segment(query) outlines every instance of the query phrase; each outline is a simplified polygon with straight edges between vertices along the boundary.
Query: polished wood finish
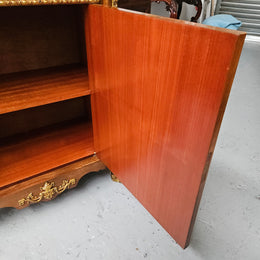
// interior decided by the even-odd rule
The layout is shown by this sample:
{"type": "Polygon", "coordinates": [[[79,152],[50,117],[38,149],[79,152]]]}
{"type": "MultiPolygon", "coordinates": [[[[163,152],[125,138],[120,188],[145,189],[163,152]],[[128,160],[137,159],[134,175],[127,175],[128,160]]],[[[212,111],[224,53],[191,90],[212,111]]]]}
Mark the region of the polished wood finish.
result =
{"type": "Polygon", "coordinates": [[[77,161],[44,173],[40,175],[18,183],[7,188],[3,189],[0,188],[0,208],[7,207],[13,207],[19,209],[29,206],[29,204],[25,204],[24,206],[20,206],[17,202],[31,193],[35,195],[39,193],[41,188],[45,182],[50,182],[54,181],[56,186],[61,185],[63,180],[69,180],[75,177],[76,181],[75,185],[74,185],[69,188],[73,188],[77,186],[78,182],[81,178],[83,176],[90,172],[93,172],[105,169],[105,165],[95,156],[91,156],[77,161]]]}
{"type": "Polygon", "coordinates": [[[114,0],[102,0],[102,4],[105,6],[111,7],[112,5],[112,1],[114,0]]]}
{"type": "MultiPolygon", "coordinates": [[[[0,40],[5,43],[0,49],[0,55],[3,59],[0,65],[0,74],[13,73],[0,76],[0,126],[12,128],[13,119],[19,117],[22,123],[13,131],[0,131],[0,172],[0,207],[13,207],[20,208],[30,205],[17,202],[30,194],[37,195],[46,182],[54,182],[57,187],[65,180],[77,179],[69,188],[75,187],[79,179],[88,172],[105,168],[103,161],[174,238],[183,248],[188,245],[220,126],[245,35],[240,32],[232,31],[147,15],[137,14],[99,6],[88,6],[85,18],[88,52],[89,73],[84,65],[86,62],[79,16],[82,8],[74,7],[31,7],[0,10],[0,40]],[[54,116],[49,120],[45,120],[53,111],[54,102],[62,110],[60,104],[76,97],[85,98],[76,100],[78,105],[69,116],[66,111],[72,106],[67,104],[62,116],[54,116]],[[92,94],[92,105],[94,140],[89,116],[87,95],[92,94]],[[79,68],[40,69],[54,66],[58,67],[74,63],[81,64],[79,68]],[[24,118],[34,118],[32,124],[26,124],[24,118]],[[101,161],[94,155],[96,150],[101,161]],[[80,108],[84,102],[86,110],[80,108]],[[30,72],[13,72],[35,70],[30,72]]],[[[107,0],[103,4],[115,5],[115,1],[107,0]]]]}
{"type": "Polygon", "coordinates": [[[210,144],[207,158],[204,167],[201,177],[201,180],[197,196],[195,205],[191,222],[187,241],[186,246],[190,243],[191,234],[195,221],[203,191],[205,185],[208,172],[212,158],[215,147],[217,140],[218,135],[221,125],[225,110],[228,100],[232,85],[235,75],[237,67],[240,57],[244,42],[245,37],[245,33],[242,32],[238,39],[235,47],[234,48],[233,56],[230,63],[229,71],[226,78],[225,86],[224,91],[221,102],[214,128],[210,144]]]}
{"type": "Polygon", "coordinates": [[[245,33],[219,28],[194,24],[178,20],[134,13],[98,6],[89,6],[86,21],[88,40],[88,54],[91,88],[93,88],[92,102],[94,145],[99,157],[106,165],[184,249],[188,244],[191,232],[219,129],[245,36],[245,33]]]}
{"type": "MultiPolygon", "coordinates": [[[[18,206],[15,193],[21,199],[26,197],[24,190],[37,193],[43,185],[43,181],[53,181],[60,186],[62,179],[58,176],[65,171],[78,180],[78,174],[84,175],[83,169],[88,170],[85,166],[89,163],[88,159],[79,165],[70,163],[94,154],[90,106],[88,76],[84,35],[82,9],[80,5],[62,6],[54,6],[0,8],[0,41],[3,43],[0,48],[0,126],[0,206],[18,206]],[[69,169],[66,164],[70,164],[69,169]]],[[[28,5],[30,1],[22,1],[10,4],[21,4],[28,5]]],[[[54,1],[40,1],[44,6],[47,2],[54,5],[54,1]]],[[[67,4],[72,1],[62,1],[67,4]]],[[[96,165],[102,165],[99,160],[96,165]]],[[[90,169],[96,168],[89,165],[90,169]]],[[[39,4],[35,0],[33,4],[39,4]]]]}
{"type": "Polygon", "coordinates": [[[11,112],[33,107],[47,104],[74,98],[89,95],[90,91],[88,81],[88,73],[86,68],[66,68],[60,68],[46,69],[35,71],[17,73],[0,76],[1,87],[0,88],[0,114],[11,112]]]}
{"type": "Polygon", "coordinates": [[[6,141],[0,145],[0,188],[4,187],[37,175],[49,170],[65,164],[94,154],[92,127],[91,123],[81,122],[74,123],[70,123],[67,125],[61,125],[57,127],[39,130],[34,133],[25,134],[16,138],[12,138],[11,141],[6,141]]]}

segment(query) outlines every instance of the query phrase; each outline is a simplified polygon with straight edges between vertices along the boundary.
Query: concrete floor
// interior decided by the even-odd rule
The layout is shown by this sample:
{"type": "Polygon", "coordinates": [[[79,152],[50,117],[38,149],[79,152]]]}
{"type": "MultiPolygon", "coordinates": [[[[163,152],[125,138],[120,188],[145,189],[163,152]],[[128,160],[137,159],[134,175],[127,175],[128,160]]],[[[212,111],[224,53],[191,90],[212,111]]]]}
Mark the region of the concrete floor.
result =
{"type": "Polygon", "coordinates": [[[189,260],[204,259],[210,260],[233,259],[260,260],[260,104],[260,44],[247,42],[244,48],[220,133],[193,233],[190,246],[186,250],[182,250],[128,191],[122,184],[112,182],[106,171],[84,177],[77,188],[61,195],[53,201],[37,204],[20,211],[13,209],[0,209],[0,260],[44,259],[53,260],[59,259],[118,260],[130,260],[147,259],[156,260],[185,259],[189,260]]]}

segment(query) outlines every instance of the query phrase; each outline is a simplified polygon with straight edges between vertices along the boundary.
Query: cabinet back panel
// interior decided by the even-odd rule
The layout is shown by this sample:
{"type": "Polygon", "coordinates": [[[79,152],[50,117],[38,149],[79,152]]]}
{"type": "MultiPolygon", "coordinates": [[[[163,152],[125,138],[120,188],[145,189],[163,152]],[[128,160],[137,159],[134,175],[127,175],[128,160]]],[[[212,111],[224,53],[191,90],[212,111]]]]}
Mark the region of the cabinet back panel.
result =
{"type": "Polygon", "coordinates": [[[83,119],[87,121],[91,121],[90,102],[90,97],[85,97],[83,98],[78,98],[70,100],[37,107],[0,115],[0,139],[12,136],[18,134],[28,132],[44,127],[61,123],[67,121],[78,119],[83,119]]]}
{"type": "Polygon", "coordinates": [[[43,7],[24,7],[0,8],[0,74],[43,68],[75,63],[80,63],[82,59],[81,54],[82,51],[81,46],[82,44],[80,36],[81,29],[79,25],[80,21],[80,6],[45,6],[43,7]]]}

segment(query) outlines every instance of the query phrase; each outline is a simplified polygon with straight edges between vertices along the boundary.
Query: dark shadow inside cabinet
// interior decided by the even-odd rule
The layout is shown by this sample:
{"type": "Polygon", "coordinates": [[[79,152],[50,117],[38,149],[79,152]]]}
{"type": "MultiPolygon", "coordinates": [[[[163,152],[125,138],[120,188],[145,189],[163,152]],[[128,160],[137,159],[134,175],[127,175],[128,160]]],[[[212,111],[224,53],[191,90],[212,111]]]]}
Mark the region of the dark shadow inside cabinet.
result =
{"type": "Polygon", "coordinates": [[[0,74],[4,74],[22,71],[34,70],[43,68],[54,67],[70,64],[84,64],[85,60],[85,54],[83,40],[84,42],[83,25],[81,19],[81,14],[82,10],[81,6],[42,6],[30,7],[10,7],[0,8],[0,38],[1,42],[0,53],[1,60],[0,67],[0,74]]]}
{"type": "Polygon", "coordinates": [[[0,189],[17,182],[79,159],[89,156],[94,154],[93,144],[90,101],[90,95],[84,34],[83,11],[82,5],[72,5],[70,6],[6,7],[0,9],[0,93],[0,189]]]}

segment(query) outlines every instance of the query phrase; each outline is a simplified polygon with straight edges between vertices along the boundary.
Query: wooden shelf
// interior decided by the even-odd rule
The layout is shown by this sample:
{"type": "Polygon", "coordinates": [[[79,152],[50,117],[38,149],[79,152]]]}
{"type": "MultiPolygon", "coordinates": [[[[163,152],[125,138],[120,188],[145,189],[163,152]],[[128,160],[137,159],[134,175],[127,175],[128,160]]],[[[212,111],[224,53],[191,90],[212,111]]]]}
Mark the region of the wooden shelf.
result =
{"type": "Polygon", "coordinates": [[[0,189],[6,186],[10,185],[37,175],[54,168],[94,154],[93,141],[92,127],[91,123],[87,123],[81,121],[58,126],[54,128],[46,128],[40,131],[32,133],[22,137],[13,138],[11,142],[7,142],[0,145],[0,189]]]}
{"type": "Polygon", "coordinates": [[[88,75],[87,68],[71,66],[67,67],[45,69],[41,70],[9,74],[0,76],[0,114],[11,112],[47,104],[83,96],[90,94],[88,75]]]}

